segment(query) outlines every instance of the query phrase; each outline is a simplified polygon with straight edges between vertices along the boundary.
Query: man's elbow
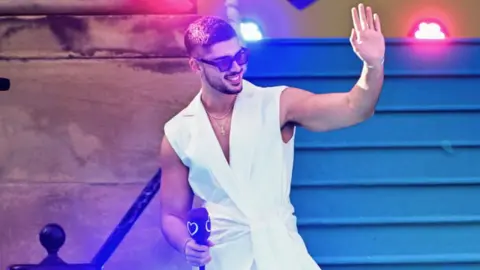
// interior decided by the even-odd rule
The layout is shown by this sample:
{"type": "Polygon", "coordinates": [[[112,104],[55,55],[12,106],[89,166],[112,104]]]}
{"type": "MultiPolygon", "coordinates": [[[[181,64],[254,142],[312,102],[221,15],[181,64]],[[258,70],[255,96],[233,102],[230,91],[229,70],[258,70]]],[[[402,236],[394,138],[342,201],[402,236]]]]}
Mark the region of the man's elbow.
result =
{"type": "Polygon", "coordinates": [[[367,120],[373,116],[375,112],[377,102],[365,102],[364,100],[352,97],[352,93],[347,96],[348,98],[348,105],[350,112],[351,117],[354,124],[357,124],[363,122],[367,120]]]}
{"type": "Polygon", "coordinates": [[[355,122],[352,124],[358,124],[368,120],[369,119],[374,115],[375,111],[375,107],[373,106],[371,107],[355,108],[351,108],[353,117],[352,122],[355,122]]]}
{"type": "Polygon", "coordinates": [[[372,107],[364,110],[360,113],[360,117],[362,118],[362,122],[367,120],[372,117],[375,113],[375,108],[373,105],[372,107]]]}
{"type": "Polygon", "coordinates": [[[162,230],[167,229],[170,227],[172,222],[176,223],[177,222],[186,222],[186,215],[179,215],[175,213],[168,211],[161,211],[160,218],[161,220],[160,225],[162,229],[162,230]]]}
{"type": "Polygon", "coordinates": [[[167,234],[169,234],[165,231],[168,230],[169,216],[166,212],[162,211],[161,210],[160,217],[160,228],[163,235],[167,234]]]}
{"type": "Polygon", "coordinates": [[[175,215],[171,214],[172,213],[164,212],[162,211],[160,215],[160,229],[163,235],[167,240],[171,238],[172,230],[175,231],[179,224],[183,224],[184,220],[175,215]]]}

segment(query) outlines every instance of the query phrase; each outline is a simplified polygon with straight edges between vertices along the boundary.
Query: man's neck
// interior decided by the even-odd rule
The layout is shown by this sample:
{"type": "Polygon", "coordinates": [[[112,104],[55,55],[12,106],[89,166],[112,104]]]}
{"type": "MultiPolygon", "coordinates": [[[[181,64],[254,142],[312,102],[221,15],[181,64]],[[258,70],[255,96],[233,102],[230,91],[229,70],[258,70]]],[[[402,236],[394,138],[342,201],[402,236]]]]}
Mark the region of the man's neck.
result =
{"type": "Polygon", "coordinates": [[[201,97],[202,102],[205,108],[209,113],[216,114],[221,114],[226,112],[232,109],[234,103],[237,95],[232,95],[224,94],[216,90],[208,88],[203,87],[201,97]]]}

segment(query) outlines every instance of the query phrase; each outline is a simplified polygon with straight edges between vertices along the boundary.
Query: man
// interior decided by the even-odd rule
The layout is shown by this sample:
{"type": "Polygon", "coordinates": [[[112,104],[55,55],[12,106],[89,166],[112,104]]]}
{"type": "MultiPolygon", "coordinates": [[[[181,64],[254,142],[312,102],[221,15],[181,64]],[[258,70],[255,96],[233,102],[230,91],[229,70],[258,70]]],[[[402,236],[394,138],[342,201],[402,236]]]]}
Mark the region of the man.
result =
{"type": "Polygon", "coordinates": [[[220,18],[204,17],[190,25],[185,36],[185,45],[191,57],[189,61],[191,67],[201,80],[201,90],[188,106],[165,124],[165,133],[160,152],[163,175],[160,195],[162,211],[162,229],[167,241],[181,253],[192,266],[206,265],[208,270],[311,270],[319,268],[309,254],[296,228],[296,220],[289,198],[294,147],[293,143],[295,127],[302,126],[312,131],[326,131],[355,125],[372,116],[383,84],[383,64],[385,45],[378,16],[373,14],[371,8],[361,4],[351,12],[354,26],[351,35],[351,43],[354,51],[364,64],[359,80],[347,93],[317,94],[295,88],[283,86],[262,88],[242,79],[248,59],[248,50],[242,47],[233,28],[220,18]],[[194,194],[203,200],[211,219],[212,235],[208,246],[197,245],[189,236],[186,226],[186,215],[191,208],[194,194]]]}

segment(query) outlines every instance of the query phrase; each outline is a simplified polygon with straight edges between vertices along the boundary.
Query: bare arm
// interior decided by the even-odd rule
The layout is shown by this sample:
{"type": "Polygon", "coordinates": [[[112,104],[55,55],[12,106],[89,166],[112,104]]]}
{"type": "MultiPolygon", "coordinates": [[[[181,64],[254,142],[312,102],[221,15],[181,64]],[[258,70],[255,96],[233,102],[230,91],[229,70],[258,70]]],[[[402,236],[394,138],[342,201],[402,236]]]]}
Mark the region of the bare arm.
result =
{"type": "Polygon", "coordinates": [[[375,67],[369,68],[365,66],[358,82],[349,92],[343,93],[314,94],[305,90],[294,88],[289,88],[285,90],[281,97],[282,118],[282,124],[291,123],[300,125],[312,131],[327,131],[351,126],[359,123],[367,119],[373,115],[383,84],[383,67],[380,65],[375,67]]]}
{"type": "Polygon", "coordinates": [[[186,227],[187,212],[191,209],[193,200],[193,193],[188,183],[188,168],[184,166],[165,136],[164,137],[161,144],[160,157],[160,161],[162,169],[162,181],[160,191],[161,215],[161,227],[166,240],[177,250],[182,253],[184,252],[184,246],[186,242],[190,237],[186,227]]]}
{"type": "Polygon", "coordinates": [[[281,120],[283,125],[289,123],[300,125],[312,131],[326,131],[351,126],[361,122],[373,115],[383,84],[384,77],[383,60],[385,49],[385,42],[382,34],[378,15],[373,15],[371,8],[366,8],[361,3],[358,9],[352,8],[352,17],[354,24],[354,29],[352,29],[351,41],[354,51],[364,63],[363,69],[359,79],[349,92],[343,93],[316,94],[303,90],[295,88],[286,89],[282,94],[281,99],[281,120]]]}

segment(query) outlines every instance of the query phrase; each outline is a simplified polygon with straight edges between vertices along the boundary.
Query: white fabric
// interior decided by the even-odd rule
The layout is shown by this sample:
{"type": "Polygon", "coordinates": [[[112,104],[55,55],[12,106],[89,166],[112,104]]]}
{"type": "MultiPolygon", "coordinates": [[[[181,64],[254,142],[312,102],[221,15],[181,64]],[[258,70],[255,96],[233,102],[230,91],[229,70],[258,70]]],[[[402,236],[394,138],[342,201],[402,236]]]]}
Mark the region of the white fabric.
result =
{"type": "Polygon", "coordinates": [[[211,249],[212,261],[206,266],[206,270],[316,270],[320,269],[308,253],[304,243],[297,231],[296,220],[290,200],[290,191],[294,149],[293,138],[288,143],[284,143],[281,136],[279,111],[280,95],[285,86],[263,88],[244,81],[244,89],[238,96],[233,110],[230,143],[230,165],[227,163],[200,99],[201,91],[186,108],[165,124],[165,135],[182,161],[189,169],[189,182],[195,194],[205,201],[205,206],[210,213],[212,228],[211,240],[217,245],[211,249]]]}

